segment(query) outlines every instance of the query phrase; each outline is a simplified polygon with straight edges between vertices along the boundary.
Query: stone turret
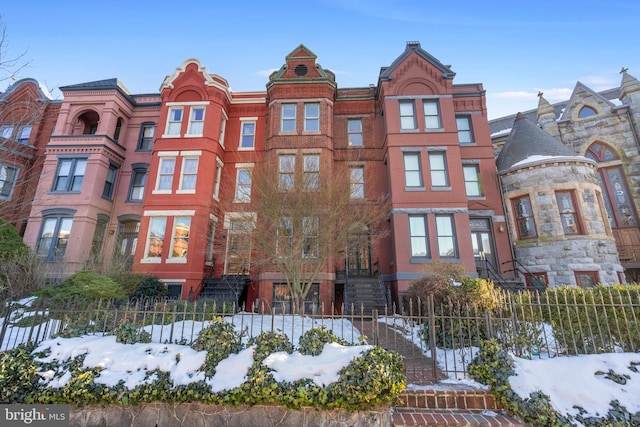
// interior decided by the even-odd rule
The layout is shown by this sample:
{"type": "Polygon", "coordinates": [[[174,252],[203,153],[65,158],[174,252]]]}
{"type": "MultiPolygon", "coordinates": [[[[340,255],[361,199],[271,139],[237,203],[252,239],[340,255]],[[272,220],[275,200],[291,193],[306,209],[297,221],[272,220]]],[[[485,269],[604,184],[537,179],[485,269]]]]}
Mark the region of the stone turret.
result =
{"type": "Polygon", "coordinates": [[[620,283],[623,271],[610,226],[603,215],[605,211],[595,162],[576,153],[522,115],[518,114],[508,139],[496,162],[508,215],[509,231],[512,237],[515,257],[526,268],[521,271],[530,286],[532,275],[543,278],[550,287],[564,284],[586,286],[598,283],[620,283]]]}

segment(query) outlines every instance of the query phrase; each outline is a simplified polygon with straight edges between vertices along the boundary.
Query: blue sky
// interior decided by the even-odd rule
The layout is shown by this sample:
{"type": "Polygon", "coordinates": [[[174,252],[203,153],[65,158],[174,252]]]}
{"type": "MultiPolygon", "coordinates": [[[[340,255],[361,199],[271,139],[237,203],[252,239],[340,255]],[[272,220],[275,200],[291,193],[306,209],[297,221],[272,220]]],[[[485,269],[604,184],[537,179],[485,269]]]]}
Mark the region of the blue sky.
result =
{"type": "MultiPolygon", "coordinates": [[[[478,1],[389,0],[249,1],[186,1],[180,2],[117,0],[105,2],[32,0],[3,2],[0,13],[7,28],[5,58],[24,52],[29,65],[19,72],[18,78],[34,77],[58,95],[55,87],[116,77],[133,93],[156,93],[165,75],[171,74],[187,58],[197,57],[210,73],[218,74],[227,79],[233,91],[264,90],[270,72],[283,64],[285,56],[301,43],[317,54],[320,65],[335,72],[339,87],[359,87],[377,83],[380,68],[391,64],[404,50],[407,41],[419,41],[424,49],[457,72],[454,83],[483,83],[487,93],[489,119],[536,108],[538,90],[551,102],[568,99],[577,80],[598,91],[620,85],[620,70],[624,65],[634,77],[640,78],[640,3],[634,0],[478,1]]],[[[2,91],[8,82],[0,80],[2,91]]]]}

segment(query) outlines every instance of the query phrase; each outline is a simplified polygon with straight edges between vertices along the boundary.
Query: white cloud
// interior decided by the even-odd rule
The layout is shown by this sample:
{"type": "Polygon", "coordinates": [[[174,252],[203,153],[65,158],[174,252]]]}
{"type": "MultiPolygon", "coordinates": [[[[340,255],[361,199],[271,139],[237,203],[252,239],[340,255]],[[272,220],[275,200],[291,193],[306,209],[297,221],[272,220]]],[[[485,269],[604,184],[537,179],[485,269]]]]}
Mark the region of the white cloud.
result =
{"type": "Polygon", "coordinates": [[[256,76],[263,76],[268,77],[274,72],[279,70],[279,68],[270,68],[272,69],[262,70],[261,70],[255,73],[256,76]]]}

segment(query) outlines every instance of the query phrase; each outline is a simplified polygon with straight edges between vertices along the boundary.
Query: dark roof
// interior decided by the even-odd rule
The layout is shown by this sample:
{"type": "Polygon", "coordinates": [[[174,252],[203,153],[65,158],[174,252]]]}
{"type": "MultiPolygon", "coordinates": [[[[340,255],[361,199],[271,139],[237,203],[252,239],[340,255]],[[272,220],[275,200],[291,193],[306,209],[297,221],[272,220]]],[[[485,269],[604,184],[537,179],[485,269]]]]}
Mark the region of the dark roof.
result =
{"type": "Polygon", "coordinates": [[[436,58],[423,49],[421,47],[419,42],[407,42],[405,50],[389,67],[382,67],[379,77],[379,80],[384,80],[389,79],[391,74],[395,68],[401,64],[411,53],[415,52],[433,65],[442,72],[442,76],[445,78],[452,78],[457,74],[451,70],[450,66],[443,64],[436,58]]]}
{"type": "Polygon", "coordinates": [[[89,82],[70,85],[60,87],[60,90],[64,92],[67,91],[75,91],[97,89],[113,89],[120,88],[120,86],[117,78],[111,78],[102,80],[89,82]]]}
{"type": "Polygon", "coordinates": [[[512,129],[507,140],[496,161],[498,172],[503,172],[511,168],[517,163],[522,161],[532,156],[548,156],[577,157],[576,153],[542,129],[540,128],[524,114],[517,114],[512,129]]]}
{"type": "MultiPolygon", "coordinates": [[[[493,135],[512,128],[517,115],[522,115],[534,123],[537,123],[537,108],[515,114],[494,119],[489,121],[490,134],[493,135]]],[[[597,92],[598,94],[607,100],[614,100],[619,98],[620,88],[619,87],[597,92]]],[[[556,119],[558,119],[570,101],[566,100],[551,105],[554,107],[556,119]]]]}

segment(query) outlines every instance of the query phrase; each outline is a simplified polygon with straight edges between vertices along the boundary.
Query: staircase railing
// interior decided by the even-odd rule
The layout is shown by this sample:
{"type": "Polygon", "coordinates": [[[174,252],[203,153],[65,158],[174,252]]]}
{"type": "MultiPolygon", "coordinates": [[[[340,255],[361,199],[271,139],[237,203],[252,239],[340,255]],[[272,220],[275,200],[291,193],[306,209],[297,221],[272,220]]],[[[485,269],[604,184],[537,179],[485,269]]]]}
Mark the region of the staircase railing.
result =
{"type": "MultiPolygon", "coordinates": [[[[510,261],[503,262],[502,265],[510,263],[512,264],[512,268],[506,271],[511,272],[515,272],[521,274],[529,279],[528,283],[531,290],[538,291],[544,291],[547,287],[547,283],[543,280],[537,275],[531,272],[526,266],[521,263],[518,259],[515,258],[510,261]]],[[[525,279],[525,283],[527,282],[525,279]]]]}
{"type": "Polygon", "coordinates": [[[195,290],[191,289],[189,293],[188,300],[191,301],[195,301],[199,296],[203,290],[206,280],[213,278],[214,274],[214,266],[206,265],[204,269],[203,276],[199,284],[195,290]]]}

